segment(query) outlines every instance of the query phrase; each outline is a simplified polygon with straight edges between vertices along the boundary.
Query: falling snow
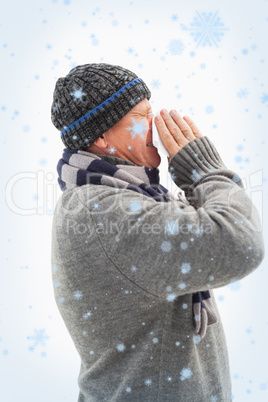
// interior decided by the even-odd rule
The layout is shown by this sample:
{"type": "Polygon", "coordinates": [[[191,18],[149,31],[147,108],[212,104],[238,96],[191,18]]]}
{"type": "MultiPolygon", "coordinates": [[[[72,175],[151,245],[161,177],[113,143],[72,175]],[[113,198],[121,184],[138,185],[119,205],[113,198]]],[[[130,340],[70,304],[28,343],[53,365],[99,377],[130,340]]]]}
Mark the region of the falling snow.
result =
{"type": "Polygon", "coordinates": [[[181,376],[180,378],[182,382],[183,381],[186,379],[189,379],[192,375],[193,374],[191,370],[188,368],[182,368],[184,369],[180,372],[181,376]]]}
{"type": "Polygon", "coordinates": [[[81,100],[84,95],[85,97],[86,93],[82,92],[82,88],[79,89],[75,89],[72,93],[69,93],[76,99],[77,99],[81,100]]]}
{"type": "Polygon", "coordinates": [[[218,10],[213,14],[212,12],[206,13],[204,12],[200,13],[196,11],[197,16],[194,17],[194,22],[190,23],[190,28],[181,23],[181,28],[184,30],[191,31],[191,35],[194,37],[194,41],[197,43],[196,47],[203,46],[210,46],[210,47],[214,45],[219,48],[218,42],[220,42],[223,35],[224,35],[224,31],[228,30],[221,21],[220,17],[217,16],[218,10]]]}
{"type": "Polygon", "coordinates": [[[181,267],[181,272],[184,274],[189,273],[191,269],[191,265],[188,263],[183,263],[181,267]]]}
{"type": "Polygon", "coordinates": [[[152,89],[159,89],[159,88],[161,84],[159,80],[157,79],[158,80],[153,80],[150,85],[151,85],[152,89]]]}
{"type": "MultiPolygon", "coordinates": [[[[134,126],[125,128],[132,133],[131,134],[132,139],[136,137],[136,135],[140,135],[142,139],[143,137],[144,139],[144,132],[146,129],[147,120],[145,118],[140,121],[141,122],[136,122],[136,121],[133,117],[132,119],[133,125],[134,126]]],[[[147,129],[148,131],[148,128],[147,129]]]]}
{"type": "Polygon", "coordinates": [[[46,346],[46,340],[50,338],[50,337],[45,334],[45,329],[41,329],[41,330],[34,329],[34,335],[28,336],[27,337],[28,340],[32,340],[33,341],[33,345],[30,346],[30,349],[33,350],[38,346],[46,346]]]}
{"type": "Polygon", "coordinates": [[[180,40],[174,40],[174,39],[169,43],[168,48],[171,55],[181,55],[184,49],[184,45],[182,41],[180,40]]]}
{"type": "Polygon", "coordinates": [[[131,201],[129,205],[129,208],[131,212],[137,212],[141,210],[142,206],[140,202],[138,201],[131,201]]]}
{"type": "Polygon", "coordinates": [[[126,347],[125,346],[124,344],[118,344],[117,347],[116,347],[119,352],[120,352],[124,351],[126,347]]]}
{"type": "Polygon", "coordinates": [[[172,246],[170,242],[168,241],[163,241],[160,247],[161,247],[162,251],[165,252],[169,252],[171,250],[172,246]]]}
{"type": "Polygon", "coordinates": [[[144,384],[148,386],[152,384],[152,380],[150,379],[146,379],[144,383],[146,383],[144,384]]]}

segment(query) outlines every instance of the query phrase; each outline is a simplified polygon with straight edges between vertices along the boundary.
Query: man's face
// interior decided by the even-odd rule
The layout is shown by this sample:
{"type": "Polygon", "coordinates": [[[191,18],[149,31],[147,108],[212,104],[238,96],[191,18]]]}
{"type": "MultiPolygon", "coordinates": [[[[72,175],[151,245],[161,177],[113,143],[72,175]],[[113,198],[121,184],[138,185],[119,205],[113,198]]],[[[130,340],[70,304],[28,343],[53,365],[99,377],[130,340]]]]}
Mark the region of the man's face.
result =
{"type": "MultiPolygon", "coordinates": [[[[107,154],[120,157],[130,161],[139,166],[145,166],[151,168],[157,168],[161,161],[161,159],[155,147],[147,146],[148,143],[152,143],[152,119],[153,117],[152,108],[148,100],[144,99],[129,111],[124,117],[105,133],[103,135],[107,145],[106,147],[101,146],[101,151],[95,147],[89,147],[88,151],[101,154],[107,154]]],[[[101,142],[97,140],[97,144],[100,144],[101,142]]]]}

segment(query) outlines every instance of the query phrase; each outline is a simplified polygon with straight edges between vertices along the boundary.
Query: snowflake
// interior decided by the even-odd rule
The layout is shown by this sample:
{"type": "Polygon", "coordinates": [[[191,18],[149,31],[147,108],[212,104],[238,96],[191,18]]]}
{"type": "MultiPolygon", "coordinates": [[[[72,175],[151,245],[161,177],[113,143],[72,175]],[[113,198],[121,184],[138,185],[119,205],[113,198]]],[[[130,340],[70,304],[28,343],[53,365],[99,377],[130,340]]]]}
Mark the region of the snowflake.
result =
{"type": "Polygon", "coordinates": [[[147,123],[145,118],[143,118],[140,122],[136,122],[135,119],[132,118],[133,126],[131,127],[127,127],[127,130],[130,131],[131,131],[131,135],[132,139],[135,138],[136,135],[140,135],[143,139],[144,137],[143,131],[146,129],[146,123],[147,123]]]}
{"type": "Polygon", "coordinates": [[[192,376],[192,371],[188,368],[182,368],[184,369],[180,372],[181,376],[181,381],[185,381],[183,380],[188,379],[192,376]]]}
{"type": "Polygon", "coordinates": [[[129,47],[127,50],[127,51],[129,54],[133,54],[134,52],[134,48],[133,47],[129,47]]]}
{"type": "Polygon", "coordinates": [[[181,55],[184,49],[184,46],[182,41],[180,40],[176,40],[172,39],[168,46],[169,51],[171,54],[172,55],[181,55]]]}
{"type": "Polygon", "coordinates": [[[210,399],[211,402],[215,402],[219,400],[218,399],[217,396],[212,396],[210,399]]]}
{"type": "Polygon", "coordinates": [[[189,245],[185,242],[182,242],[180,245],[181,249],[186,249],[188,246],[189,245]]]}
{"type": "Polygon", "coordinates": [[[82,88],[78,89],[74,89],[74,92],[70,93],[70,95],[71,95],[76,99],[80,99],[81,101],[82,96],[85,96],[86,94],[87,93],[82,92],[82,88]]]}
{"type": "Polygon", "coordinates": [[[137,270],[136,266],[132,266],[131,271],[133,272],[137,271],[137,270]]]}
{"type": "Polygon", "coordinates": [[[93,314],[89,311],[87,313],[83,314],[83,317],[85,320],[93,314]]]}
{"type": "Polygon", "coordinates": [[[244,148],[245,147],[241,144],[238,144],[236,148],[237,151],[242,151],[244,148]]]}
{"type": "Polygon", "coordinates": [[[142,207],[140,202],[138,201],[131,201],[129,205],[129,210],[130,208],[131,212],[136,212],[140,211],[142,207]]]}
{"type": "Polygon", "coordinates": [[[152,384],[152,380],[150,379],[146,379],[144,383],[146,384],[144,385],[151,385],[152,384]]]}
{"type": "Polygon", "coordinates": [[[152,89],[159,89],[159,87],[161,84],[158,78],[157,80],[153,80],[151,83],[152,89]]]}
{"type": "Polygon", "coordinates": [[[121,352],[125,350],[125,345],[123,344],[118,344],[117,347],[116,347],[119,352],[121,352]]]}
{"type": "Polygon", "coordinates": [[[200,180],[202,176],[194,169],[192,171],[191,179],[195,182],[201,181],[200,180]]]}
{"type": "Polygon", "coordinates": [[[165,252],[169,252],[171,250],[172,246],[170,242],[168,241],[163,241],[160,247],[161,247],[162,251],[165,252]]]}
{"type": "Polygon", "coordinates": [[[82,292],[80,291],[75,291],[73,295],[73,296],[76,300],[80,300],[83,296],[82,292]]]}
{"type": "Polygon", "coordinates": [[[263,104],[267,102],[267,107],[268,105],[268,94],[263,93],[263,95],[261,99],[263,104]]]}
{"type": "Polygon", "coordinates": [[[248,92],[246,88],[242,89],[242,87],[238,93],[237,92],[237,97],[241,99],[244,98],[246,98],[249,93],[248,92]]]}
{"type": "Polygon", "coordinates": [[[168,382],[169,381],[172,381],[172,377],[167,377],[168,382]]]}
{"type": "Polygon", "coordinates": [[[35,347],[39,345],[44,346],[46,346],[45,342],[48,338],[49,340],[49,336],[45,335],[45,329],[38,330],[34,329],[35,334],[31,336],[27,336],[27,339],[30,339],[34,341],[34,344],[30,346],[30,349],[31,351],[34,350],[35,347]]]}
{"type": "MultiPolygon", "coordinates": [[[[201,338],[200,335],[194,335],[193,338],[193,343],[197,344],[201,342],[201,338]]],[[[198,321],[197,319],[196,321],[198,321]]]]}
{"type": "Polygon", "coordinates": [[[178,20],[178,16],[175,14],[174,13],[171,17],[172,21],[174,22],[178,20]]]}
{"type": "Polygon", "coordinates": [[[197,42],[197,48],[201,43],[203,47],[204,46],[208,45],[211,47],[214,43],[218,48],[217,42],[220,42],[221,38],[224,34],[223,30],[228,30],[228,28],[223,28],[224,24],[220,21],[220,17],[217,17],[218,10],[213,16],[213,12],[205,13],[206,12],[200,13],[196,11],[198,17],[194,17],[194,22],[191,23],[189,28],[182,24],[181,25],[182,29],[185,30],[192,31],[190,35],[194,36],[194,41],[197,42]]]}
{"type": "Polygon", "coordinates": [[[185,283],[181,283],[177,286],[181,289],[185,289],[186,288],[186,284],[185,283]]]}
{"type": "Polygon", "coordinates": [[[173,302],[175,300],[176,296],[176,294],[174,293],[170,293],[172,294],[168,294],[166,297],[166,300],[169,302],[173,302]]]}
{"type": "Polygon", "coordinates": [[[238,155],[234,158],[235,160],[235,162],[240,163],[242,162],[243,158],[239,155],[238,155]]]}
{"type": "Polygon", "coordinates": [[[181,267],[181,272],[184,273],[182,274],[189,273],[191,269],[191,265],[188,263],[183,263],[181,267]]]}
{"type": "Polygon", "coordinates": [[[232,178],[233,181],[235,182],[239,182],[241,180],[238,174],[235,174],[232,178]]]}
{"type": "Polygon", "coordinates": [[[130,393],[131,391],[131,387],[127,387],[126,390],[126,392],[130,393]]]}
{"type": "Polygon", "coordinates": [[[152,340],[154,344],[158,343],[158,338],[153,338],[152,340]]]}
{"type": "Polygon", "coordinates": [[[109,151],[111,154],[115,154],[116,150],[116,148],[115,147],[111,147],[110,146],[109,151]]]}

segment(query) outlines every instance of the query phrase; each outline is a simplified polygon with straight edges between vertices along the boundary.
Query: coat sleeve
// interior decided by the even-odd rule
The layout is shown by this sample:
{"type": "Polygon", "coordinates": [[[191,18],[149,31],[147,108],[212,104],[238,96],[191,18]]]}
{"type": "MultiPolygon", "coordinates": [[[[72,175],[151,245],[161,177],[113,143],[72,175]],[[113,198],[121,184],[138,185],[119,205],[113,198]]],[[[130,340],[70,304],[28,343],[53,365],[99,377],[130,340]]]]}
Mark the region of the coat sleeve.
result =
{"type": "Polygon", "coordinates": [[[116,189],[101,185],[95,186],[93,196],[88,199],[78,196],[79,202],[83,204],[90,214],[98,240],[114,267],[132,282],[147,292],[161,298],[176,297],[184,294],[221,287],[245,277],[257,268],[264,258],[264,245],[260,218],[256,208],[244,190],[243,184],[239,176],[225,166],[211,140],[205,136],[194,139],[182,148],[171,160],[169,167],[172,179],[185,193],[189,205],[180,200],[172,200],[168,202],[158,202],[142,194],[126,189],[116,189]]]}

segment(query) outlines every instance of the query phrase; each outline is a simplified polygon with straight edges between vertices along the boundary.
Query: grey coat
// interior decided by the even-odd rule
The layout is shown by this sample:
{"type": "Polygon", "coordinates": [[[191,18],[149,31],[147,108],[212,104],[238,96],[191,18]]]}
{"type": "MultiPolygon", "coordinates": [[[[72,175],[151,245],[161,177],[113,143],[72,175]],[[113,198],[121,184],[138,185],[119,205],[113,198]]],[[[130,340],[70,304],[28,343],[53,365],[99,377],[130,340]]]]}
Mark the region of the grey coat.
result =
{"type": "MultiPolygon", "coordinates": [[[[175,184],[186,192],[188,203],[180,198],[163,203],[127,189],[115,190],[107,185],[97,185],[89,184],[69,189],[63,192],[56,206],[53,220],[51,258],[54,289],[56,303],[69,333],[81,358],[81,367],[78,379],[79,391],[78,402],[97,402],[101,401],[124,402],[186,402],[231,401],[232,392],[228,352],[223,328],[213,290],[245,277],[255,270],[264,259],[264,244],[258,212],[248,196],[238,175],[225,166],[211,140],[206,135],[188,143],[171,160],[169,169],[175,184]],[[195,336],[192,311],[192,293],[209,289],[219,322],[209,326],[202,341],[195,336]],[[130,209],[130,205],[142,206],[130,209]]],[[[231,314],[239,314],[235,307],[231,314]]]]}

